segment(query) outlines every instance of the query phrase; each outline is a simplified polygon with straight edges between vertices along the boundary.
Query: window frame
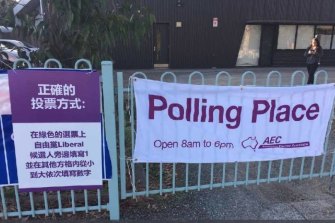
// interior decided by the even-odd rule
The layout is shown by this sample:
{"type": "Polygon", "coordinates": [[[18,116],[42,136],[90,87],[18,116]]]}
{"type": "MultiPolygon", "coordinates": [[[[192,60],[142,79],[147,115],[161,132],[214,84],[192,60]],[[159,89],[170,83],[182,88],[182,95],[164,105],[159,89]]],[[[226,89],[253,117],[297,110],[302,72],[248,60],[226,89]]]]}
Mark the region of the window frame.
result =
{"type": "Polygon", "coordinates": [[[335,24],[278,24],[278,30],[277,43],[276,50],[303,50],[301,49],[297,49],[297,45],[298,31],[299,26],[313,26],[314,32],[313,31],[313,36],[317,35],[316,34],[317,25],[318,26],[332,26],[332,35],[330,45],[330,47],[323,50],[335,50],[335,24]],[[293,49],[289,48],[283,49],[282,48],[280,49],[278,48],[279,38],[279,27],[282,25],[290,25],[295,26],[295,32],[294,36],[295,36],[293,49]]]}

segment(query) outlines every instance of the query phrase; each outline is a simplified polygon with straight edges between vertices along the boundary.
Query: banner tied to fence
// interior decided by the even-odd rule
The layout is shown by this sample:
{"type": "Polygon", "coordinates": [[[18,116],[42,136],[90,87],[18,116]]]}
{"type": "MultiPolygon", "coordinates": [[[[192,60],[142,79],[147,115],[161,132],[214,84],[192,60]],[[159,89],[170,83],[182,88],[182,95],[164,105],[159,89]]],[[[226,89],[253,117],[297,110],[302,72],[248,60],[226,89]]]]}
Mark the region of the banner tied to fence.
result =
{"type": "Polygon", "coordinates": [[[198,85],[170,83],[134,78],[134,84],[137,124],[135,150],[133,156],[134,162],[177,163],[208,163],[229,162],[262,161],[311,156],[317,156],[323,153],[325,140],[334,100],[335,90],[334,84],[327,84],[289,87],[263,87],[221,86],[198,85]]]}
{"type": "Polygon", "coordinates": [[[15,147],[19,189],[23,191],[48,190],[73,189],[81,188],[85,189],[102,187],[101,151],[101,128],[100,101],[99,74],[95,72],[87,73],[73,71],[17,70],[8,72],[15,147]]]}

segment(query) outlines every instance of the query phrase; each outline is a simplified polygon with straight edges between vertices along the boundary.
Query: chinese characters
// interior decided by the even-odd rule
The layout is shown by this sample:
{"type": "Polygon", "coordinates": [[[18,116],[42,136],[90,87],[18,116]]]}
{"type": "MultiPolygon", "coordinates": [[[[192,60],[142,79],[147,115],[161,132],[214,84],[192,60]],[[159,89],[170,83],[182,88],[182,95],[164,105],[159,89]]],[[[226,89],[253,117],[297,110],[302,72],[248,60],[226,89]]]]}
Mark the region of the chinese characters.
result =
{"type": "Polygon", "coordinates": [[[80,98],[76,97],[76,87],[71,84],[66,84],[62,85],[58,84],[53,85],[51,84],[38,84],[38,97],[31,97],[31,108],[34,110],[42,109],[40,110],[63,109],[61,110],[71,109],[75,109],[80,110],[85,108],[85,101],[81,100],[80,98]]]}

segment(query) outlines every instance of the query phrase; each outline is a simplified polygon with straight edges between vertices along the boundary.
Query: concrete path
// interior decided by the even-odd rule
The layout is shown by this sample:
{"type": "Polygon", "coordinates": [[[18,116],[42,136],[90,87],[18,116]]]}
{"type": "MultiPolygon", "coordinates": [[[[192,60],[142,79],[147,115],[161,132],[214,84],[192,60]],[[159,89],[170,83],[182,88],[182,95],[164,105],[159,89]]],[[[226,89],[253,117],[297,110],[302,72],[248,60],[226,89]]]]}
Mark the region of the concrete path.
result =
{"type": "MultiPolygon", "coordinates": [[[[156,221],[173,222],[198,221],[207,222],[211,220],[279,220],[330,220],[335,221],[335,184],[333,189],[329,190],[330,177],[309,180],[267,184],[231,187],[209,190],[185,192],[179,192],[174,195],[170,194],[161,196],[141,197],[137,199],[129,199],[121,201],[121,222],[149,222],[156,221]]],[[[17,220],[0,221],[14,223],[22,222],[41,223],[71,223],[75,222],[86,223],[91,223],[95,222],[104,223],[110,222],[109,217],[107,212],[97,213],[91,212],[88,214],[65,214],[61,217],[57,215],[48,217],[41,216],[25,218],[17,220]]]]}
{"type": "Polygon", "coordinates": [[[278,183],[233,187],[221,189],[199,191],[186,193],[178,193],[175,195],[171,195],[146,199],[143,198],[136,202],[135,200],[129,200],[123,203],[121,220],[168,220],[174,221],[197,220],[335,220],[335,195],[334,191],[329,191],[328,187],[330,182],[330,178],[317,179],[282,183],[278,183]]]}

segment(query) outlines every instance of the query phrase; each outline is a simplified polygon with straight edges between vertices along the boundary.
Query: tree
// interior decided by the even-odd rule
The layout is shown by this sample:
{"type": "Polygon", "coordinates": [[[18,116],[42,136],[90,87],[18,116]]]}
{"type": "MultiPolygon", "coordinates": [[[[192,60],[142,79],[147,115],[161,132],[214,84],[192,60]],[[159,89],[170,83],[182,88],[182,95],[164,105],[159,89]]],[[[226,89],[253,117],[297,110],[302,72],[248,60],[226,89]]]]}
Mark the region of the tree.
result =
{"type": "Polygon", "coordinates": [[[10,27],[14,27],[15,20],[14,17],[13,12],[13,8],[16,3],[14,0],[0,0],[0,26],[10,27]]]}
{"type": "Polygon", "coordinates": [[[26,14],[22,18],[22,26],[18,28],[21,35],[32,36],[39,45],[41,53],[48,57],[52,57],[60,60],[64,66],[73,66],[73,61],[82,58],[86,58],[92,61],[95,68],[98,68],[101,60],[111,60],[113,54],[112,49],[118,41],[133,41],[137,43],[147,34],[149,29],[154,21],[154,17],[146,8],[139,5],[132,1],[127,0],[120,3],[116,0],[54,0],[44,1],[44,17],[42,22],[35,26],[35,22],[36,14],[31,16],[26,14]]]}

